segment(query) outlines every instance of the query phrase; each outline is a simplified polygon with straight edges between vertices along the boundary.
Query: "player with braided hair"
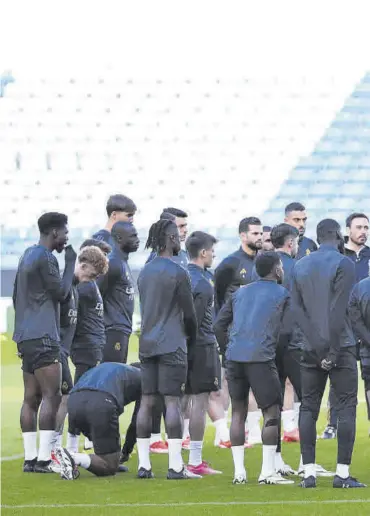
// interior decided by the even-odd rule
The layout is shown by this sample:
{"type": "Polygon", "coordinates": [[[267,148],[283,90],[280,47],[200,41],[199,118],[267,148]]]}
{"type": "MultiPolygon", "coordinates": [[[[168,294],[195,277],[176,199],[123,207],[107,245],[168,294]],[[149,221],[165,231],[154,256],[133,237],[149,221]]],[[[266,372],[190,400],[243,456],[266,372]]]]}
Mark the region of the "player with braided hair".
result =
{"type": "Polygon", "coordinates": [[[179,233],[175,223],[168,219],[162,219],[151,226],[146,246],[156,252],[157,256],[143,268],[139,276],[138,281],[142,320],[142,326],[139,344],[139,356],[141,361],[142,379],[142,399],[137,421],[137,442],[139,458],[138,478],[153,478],[149,454],[153,409],[159,396],[163,396],[166,408],[165,423],[168,436],[169,468],[167,478],[173,480],[200,477],[185,470],[181,454],[182,442],[182,421],[180,399],[184,393],[187,374],[187,349],[195,343],[197,326],[189,276],[186,270],[171,259],[181,250],[179,233]]]}

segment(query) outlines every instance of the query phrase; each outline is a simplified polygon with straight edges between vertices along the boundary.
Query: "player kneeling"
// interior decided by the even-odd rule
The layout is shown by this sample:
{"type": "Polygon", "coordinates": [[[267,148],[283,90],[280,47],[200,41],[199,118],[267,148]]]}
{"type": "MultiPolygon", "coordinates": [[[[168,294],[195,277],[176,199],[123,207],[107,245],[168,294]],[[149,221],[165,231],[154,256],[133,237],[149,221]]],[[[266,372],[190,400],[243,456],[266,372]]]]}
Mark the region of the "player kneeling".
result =
{"type": "Polygon", "coordinates": [[[290,484],[294,483],[275,472],[275,454],[279,436],[279,428],[282,398],[281,387],[275,363],[276,346],[278,338],[288,306],[289,292],[277,283],[283,281],[284,273],[281,261],[276,252],[263,252],[257,256],[255,264],[257,273],[261,279],[239,289],[224,305],[218,315],[215,325],[216,337],[223,351],[229,338],[226,354],[227,362],[226,366],[229,389],[232,405],[232,419],[230,432],[235,471],[234,484],[245,484],[247,479],[244,461],[245,421],[248,410],[249,392],[251,388],[256,400],[263,413],[264,423],[262,432],[263,452],[263,460],[261,473],[258,482],[262,484],[290,484]]]}
{"type": "MultiPolygon", "coordinates": [[[[107,362],[87,371],[79,380],[72,390],[68,402],[68,413],[70,424],[93,442],[95,454],[71,453],[62,448],[56,449],[56,455],[61,467],[61,478],[68,480],[73,480],[79,476],[77,466],[81,466],[97,476],[105,476],[114,475],[119,469],[120,451],[119,417],[124,411],[124,407],[135,401],[135,407],[130,426],[135,431],[127,432],[131,436],[132,442],[127,446],[131,452],[136,441],[136,418],[140,403],[141,391],[141,374],[138,368],[123,364],[107,362]]],[[[121,466],[123,472],[128,470],[121,466]]]]}

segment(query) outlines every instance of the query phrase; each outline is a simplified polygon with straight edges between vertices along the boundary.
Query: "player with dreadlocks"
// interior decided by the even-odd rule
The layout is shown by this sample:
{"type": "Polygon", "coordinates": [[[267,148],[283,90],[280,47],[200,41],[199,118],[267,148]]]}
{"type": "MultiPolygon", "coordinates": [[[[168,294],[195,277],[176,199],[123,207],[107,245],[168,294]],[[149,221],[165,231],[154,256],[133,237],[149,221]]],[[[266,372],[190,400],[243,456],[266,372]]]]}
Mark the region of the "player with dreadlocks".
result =
{"type": "Polygon", "coordinates": [[[173,221],[163,218],[151,226],[146,246],[156,252],[157,256],[143,268],[138,279],[142,321],[139,349],[142,375],[142,398],[137,420],[137,444],[139,459],[138,478],[153,478],[149,454],[153,409],[159,396],[163,396],[166,408],[165,423],[168,438],[169,468],[167,478],[173,480],[201,477],[188,472],[184,467],[181,453],[182,443],[182,421],[180,399],[184,393],[187,374],[187,349],[195,343],[197,326],[189,276],[186,270],[171,259],[181,249],[178,229],[173,221]]]}

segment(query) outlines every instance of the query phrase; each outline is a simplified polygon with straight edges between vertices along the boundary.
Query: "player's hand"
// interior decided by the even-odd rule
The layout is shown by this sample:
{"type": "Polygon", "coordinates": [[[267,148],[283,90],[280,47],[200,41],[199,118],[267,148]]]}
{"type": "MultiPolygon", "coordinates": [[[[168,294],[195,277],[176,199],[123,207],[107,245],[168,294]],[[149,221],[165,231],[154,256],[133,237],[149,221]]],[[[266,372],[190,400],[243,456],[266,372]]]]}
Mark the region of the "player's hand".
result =
{"type": "Polygon", "coordinates": [[[335,363],[331,360],[327,358],[326,358],[321,361],[321,368],[326,371],[330,371],[334,366],[335,368],[335,363]]]}
{"type": "Polygon", "coordinates": [[[70,245],[69,245],[65,247],[65,260],[70,262],[74,262],[76,260],[77,256],[77,255],[72,246],[70,245]]]}

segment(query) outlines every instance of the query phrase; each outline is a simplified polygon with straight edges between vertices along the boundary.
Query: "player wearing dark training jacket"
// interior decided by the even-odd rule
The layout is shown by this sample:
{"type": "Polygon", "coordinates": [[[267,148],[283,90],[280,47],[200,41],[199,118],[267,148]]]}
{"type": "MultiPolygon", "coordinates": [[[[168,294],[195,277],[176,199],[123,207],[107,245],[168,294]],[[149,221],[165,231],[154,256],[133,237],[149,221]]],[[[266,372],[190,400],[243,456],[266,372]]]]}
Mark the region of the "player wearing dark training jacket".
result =
{"type": "Polygon", "coordinates": [[[182,421],[180,399],[184,393],[187,375],[187,352],[195,342],[197,325],[188,272],[172,260],[172,256],[177,254],[180,250],[179,232],[175,224],[169,220],[160,220],[151,227],[146,247],[152,248],[158,256],[145,266],[139,275],[138,282],[142,320],[139,347],[142,375],[142,400],[137,423],[137,442],[139,458],[138,478],[149,478],[153,476],[149,457],[150,437],[152,426],[152,410],[158,395],[164,396],[166,410],[165,423],[168,436],[169,462],[168,479],[186,479],[194,476],[184,468],[181,454],[182,438],[182,421]]]}
{"type": "Polygon", "coordinates": [[[306,227],[307,221],[307,217],[306,210],[305,206],[298,202],[293,202],[286,206],[285,211],[285,217],[284,222],[291,225],[296,228],[299,232],[298,252],[295,260],[298,260],[307,255],[317,250],[317,246],[315,242],[305,236],[306,227]]]}
{"type": "Polygon", "coordinates": [[[128,471],[125,467],[119,467],[120,447],[119,416],[123,413],[126,406],[134,402],[135,406],[130,424],[131,431],[131,441],[128,445],[130,452],[133,449],[136,437],[135,433],[136,419],[140,403],[141,389],[141,377],[139,368],[117,363],[104,363],[90,370],[83,375],[72,389],[68,403],[68,414],[72,425],[87,436],[93,442],[95,454],[71,453],[65,449],[59,448],[56,453],[58,459],[61,465],[61,478],[68,480],[78,479],[78,472],[75,466],[81,466],[97,476],[106,476],[113,475],[118,471],[128,471]]]}
{"type": "Polygon", "coordinates": [[[114,244],[112,251],[109,256],[109,266],[107,274],[100,277],[97,283],[103,298],[104,310],[104,321],[106,333],[106,341],[103,354],[103,361],[126,363],[127,359],[129,341],[132,330],[132,320],[134,309],[134,284],[130,268],[128,262],[129,254],[137,251],[139,245],[139,241],[136,229],[131,223],[123,222],[116,222],[112,228],[111,233],[114,244]]]}
{"type": "Polygon", "coordinates": [[[106,205],[106,210],[108,218],[105,228],[100,230],[93,235],[93,239],[106,241],[112,248],[115,242],[114,241],[111,235],[111,229],[116,222],[128,222],[132,224],[137,208],[132,199],[120,194],[110,195],[106,205]]]}
{"type": "Polygon", "coordinates": [[[349,475],[355,433],[358,380],[355,341],[347,309],[351,291],[356,281],[354,264],[344,255],[344,240],[338,223],[331,219],[324,219],[317,225],[317,237],[320,247],[318,251],[298,261],[293,269],[292,288],[292,306],[295,318],[302,332],[301,384],[302,396],[299,425],[304,473],[304,478],[301,484],[303,488],[316,488],[315,454],[316,450],[316,424],[328,376],[336,397],[339,423],[338,428],[338,462],[333,484],[334,488],[352,488],[365,486],[349,475]]]}
{"type": "Polygon", "coordinates": [[[59,303],[65,300],[71,290],[76,254],[70,246],[66,247],[68,240],[67,215],[51,212],[43,214],[38,220],[40,235],[39,244],[28,248],[20,259],[16,276],[13,295],[15,314],[15,326],[13,340],[17,343],[18,353],[22,360],[24,388],[24,397],[20,418],[25,454],[23,472],[52,473],[51,452],[57,413],[61,399],[61,376],[59,303]],[[65,249],[65,270],[61,280],[57,258],[52,254],[54,250],[60,253],[65,249]],[[37,416],[40,407],[39,421],[40,439],[39,449],[37,453],[37,416]]]}
{"type": "Polygon", "coordinates": [[[281,261],[277,252],[260,252],[256,259],[256,271],[261,279],[241,288],[231,296],[219,312],[214,326],[217,339],[221,349],[226,354],[227,376],[232,405],[232,419],[230,432],[235,471],[233,484],[246,484],[246,472],[244,464],[244,422],[247,415],[249,390],[252,389],[256,400],[263,413],[264,423],[262,432],[263,452],[262,470],[258,480],[259,484],[293,484],[275,471],[275,455],[279,437],[279,424],[282,401],[282,392],[275,361],[276,348],[280,332],[285,323],[285,318],[289,311],[289,292],[283,286],[276,284],[283,282],[284,274],[281,261]]]}

